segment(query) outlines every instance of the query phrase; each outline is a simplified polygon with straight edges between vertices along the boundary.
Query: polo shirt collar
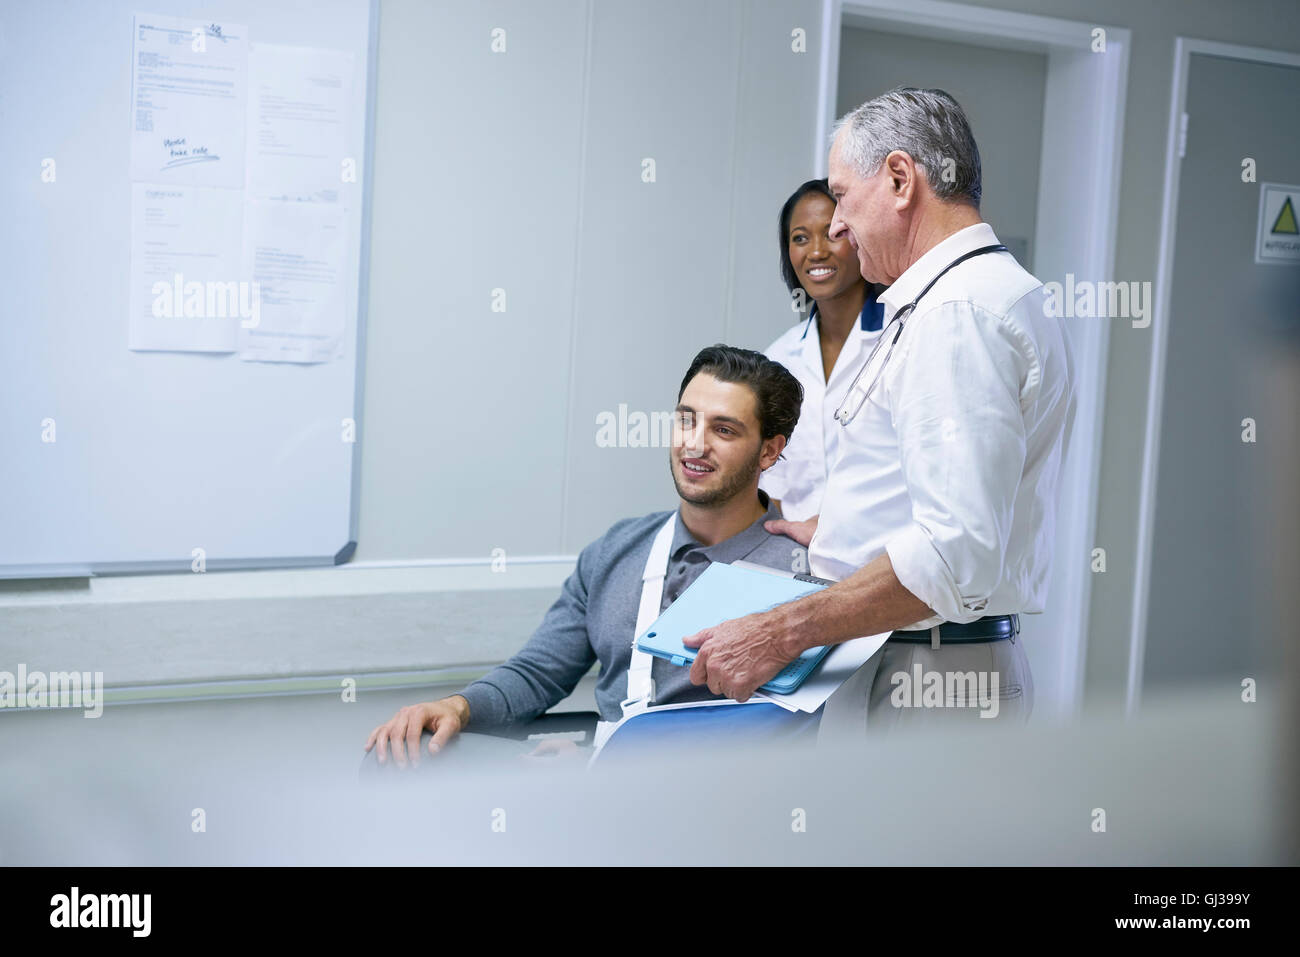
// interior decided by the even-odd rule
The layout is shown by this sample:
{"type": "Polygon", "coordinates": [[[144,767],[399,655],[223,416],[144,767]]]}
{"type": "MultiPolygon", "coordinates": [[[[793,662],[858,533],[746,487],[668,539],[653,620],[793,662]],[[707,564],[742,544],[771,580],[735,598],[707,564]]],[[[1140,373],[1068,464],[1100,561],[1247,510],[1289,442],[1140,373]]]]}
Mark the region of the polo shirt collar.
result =
{"type": "Polygon", "coordinates": [[[964,228],[950,235],[925,253],[904,272],[881,296],[886,308],[886,318],[892,317],[898,310],[912,301],[936,275],[954,260],[967,253],[987,245],[996,244],[998,240],[991,226],[982,222],[964,228]]]}
{"type": "Polygon", "coordinates": [[[674,532],[670,552],[672,560],[677,560],[688,545],[701,549],[702,554],[711,561],[727,563],[743,559],[766,541],[771,536],[764,527],[764,522],[783,518],[781,513],[761,488],[757,493],[766,508],[765,514],[748,527],[735,535],[712,546],[704,546],[693,537],[682,521],[680,507],[677,511],[674,532]]]}

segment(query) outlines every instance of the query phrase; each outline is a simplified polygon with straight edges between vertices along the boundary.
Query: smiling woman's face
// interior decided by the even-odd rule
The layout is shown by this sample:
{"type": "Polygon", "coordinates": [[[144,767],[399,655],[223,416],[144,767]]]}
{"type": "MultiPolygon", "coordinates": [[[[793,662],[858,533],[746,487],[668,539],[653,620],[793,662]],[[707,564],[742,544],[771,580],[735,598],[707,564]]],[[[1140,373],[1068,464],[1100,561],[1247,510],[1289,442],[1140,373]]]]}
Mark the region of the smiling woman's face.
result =
{"type": "Polygon", "coordinates": [[[829,230],[836,208],[833,200],[821,193],[811,192],[801,197],[792,211],[788,236],[788,255],[799,282],[810,297],[816,300],[830,299],[863,282],[858,255],[846,235],[836,240],[829,239],[829,230]]]}

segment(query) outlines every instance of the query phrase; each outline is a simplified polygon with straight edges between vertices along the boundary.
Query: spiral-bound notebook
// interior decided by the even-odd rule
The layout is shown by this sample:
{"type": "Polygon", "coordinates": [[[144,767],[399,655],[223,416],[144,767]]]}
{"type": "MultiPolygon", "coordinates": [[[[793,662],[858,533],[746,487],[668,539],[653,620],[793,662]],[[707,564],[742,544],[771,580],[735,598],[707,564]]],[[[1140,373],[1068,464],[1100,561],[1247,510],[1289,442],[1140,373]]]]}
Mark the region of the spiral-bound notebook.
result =
{"type": "MultiPolygon", "coordinates": [[[[680,666],[689,665],[697,655],[697,650],[684,647],[682,639],[721,622],[769,609],[823,589],[827,583],[808,577],[788,577],[775,570],[768,572],[717,562],[710,565],[655,621],[636,641],[637,648],[680,666]]],[[[827,654],[830,646],[819,646],[804,651],[761,689],[779,694],[788,694],[800,686],[827,654]]]]}

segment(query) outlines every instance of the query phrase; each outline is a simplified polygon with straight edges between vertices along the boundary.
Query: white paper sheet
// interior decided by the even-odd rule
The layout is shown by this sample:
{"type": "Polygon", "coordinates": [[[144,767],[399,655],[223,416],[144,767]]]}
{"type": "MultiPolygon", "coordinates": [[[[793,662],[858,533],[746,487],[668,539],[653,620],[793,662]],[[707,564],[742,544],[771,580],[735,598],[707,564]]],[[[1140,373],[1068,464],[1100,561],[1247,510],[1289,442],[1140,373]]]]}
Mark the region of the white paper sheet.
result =
{"type": "Polygon", "coordinates": [[[133,20],[131,147],[131,179],[150,183],[243,188],[246,132],[248,32],[246,26],[137,13],[133,20]]]}
{"type": "Polygon", "coordinates": [[[309,363],[333,360],[340,355],[346,315],[345,298],[347,266],[346,211],[339,204],[253,200],[245,204],[244,231],[244,276],[255,284],[260,302],[257,326],[246,329],[241,322],[238,329],[240,358],[248,360],[309,363]]]}
{"type": "Polygon", "coordinates": [[[777,694],[758,690],[754,696],[769,700],[790,711],[814,712],[888,640],[891,631],[883,634],[852,639],[832,648],[817,669],[791,694],[777,694]]]}
{"type": "Polygon", "coordinates": [[[251,46],[249,61],[247,168],[246,186],[251,199],[271,198],[295,201],[337,202],[345,175],[357,182],[359,158],[346,155],[350,134],[354,58],[350,53],[258,43],[251,46]]]}
{"type": "Polygon", "coordinates": [[[250,287],[239,285],[241,261],[242,192],[237,190],[135,183],[132,189],[128,348],[135,350],[230,352],[235,351],[242,307],[251,306],[250,287]]]}

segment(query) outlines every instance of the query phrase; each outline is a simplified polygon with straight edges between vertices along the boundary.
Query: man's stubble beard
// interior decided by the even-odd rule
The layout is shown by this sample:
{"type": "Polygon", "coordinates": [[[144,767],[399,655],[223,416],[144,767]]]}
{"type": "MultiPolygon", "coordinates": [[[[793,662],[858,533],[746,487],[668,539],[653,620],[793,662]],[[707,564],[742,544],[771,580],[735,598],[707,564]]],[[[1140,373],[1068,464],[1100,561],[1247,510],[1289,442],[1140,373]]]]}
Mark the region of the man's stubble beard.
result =
{"type": "Polygon", "coordinates": [[[738,469],[720,486],[713,491],[696,492],[684,488],[678,479],[674,461],[670,455],[670,470],[676,490],[680,498],[698,507],[711,508],[724,506],[747,488],[754,475],[758,472],[761,455],[761,446],[743,467],[738,469]]]}

